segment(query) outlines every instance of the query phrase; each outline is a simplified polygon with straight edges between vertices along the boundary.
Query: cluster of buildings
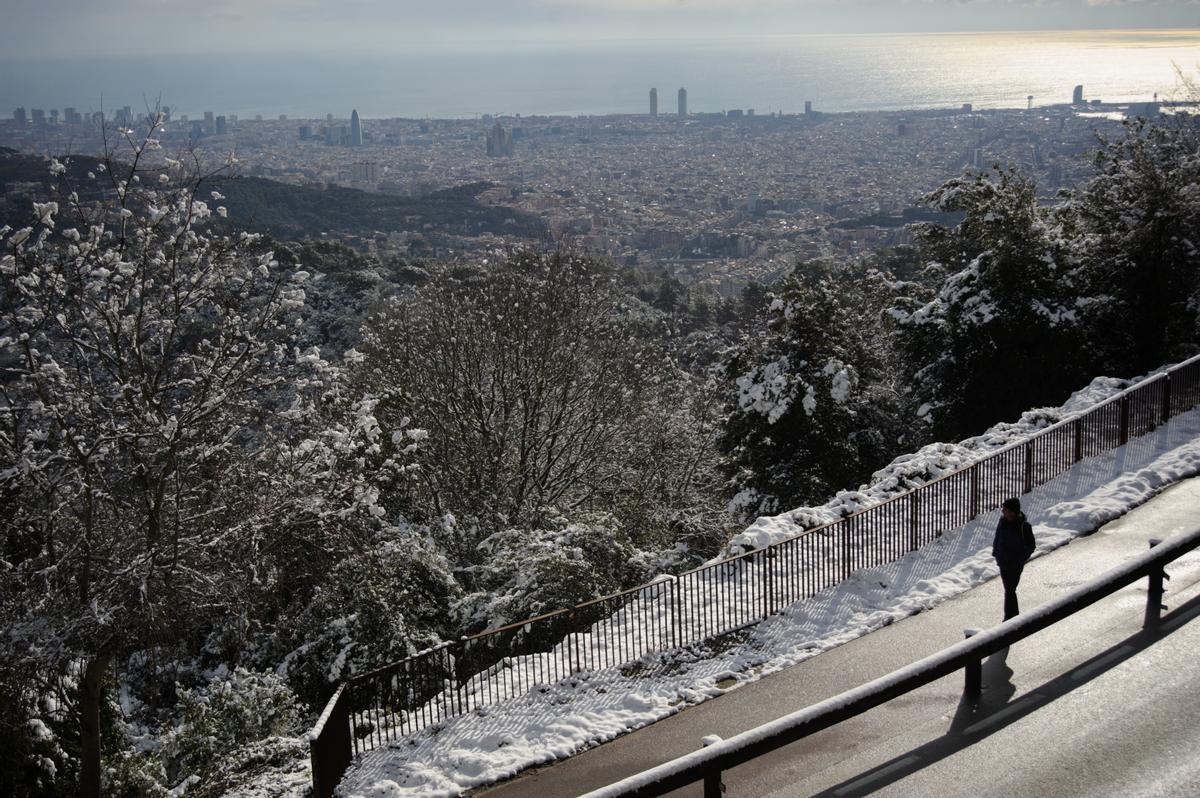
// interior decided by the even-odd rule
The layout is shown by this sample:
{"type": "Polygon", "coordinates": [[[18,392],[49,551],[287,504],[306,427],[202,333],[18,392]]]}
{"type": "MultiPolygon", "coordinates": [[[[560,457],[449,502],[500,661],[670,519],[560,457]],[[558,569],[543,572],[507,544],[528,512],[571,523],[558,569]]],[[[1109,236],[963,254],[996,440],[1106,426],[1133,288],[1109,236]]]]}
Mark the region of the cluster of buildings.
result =
{"type": "MultiPolygon", "coordinates": [[[[413,196],[484,180],[496,185],[480,199],[540,216],[555,239],[625,262],[668,271],[685,280],[708,282],[731,294],[750,280],[769,281],[787,272],[797,260],[850,257],[910,240],[904,223],[920,216],[920,197],[965,170],[1010,165],[1033,177],[1049,202],[1059,187],[1071,185],[1089,174],[1084,152],[1095,146],[1095,131],[1120,124],[1106,116],[1087,116],[1070,106],[977,112],[968,105],[940,111],[821,114],[805,103],[805,113],[755,115],[752,109],[705,114],[688,113],[686,89],[679,89],[677,115],[658,115],[656,89],[649,90],[649,114],[593,117],[513,117],[460,120],[372,119],[367,131],[355,110],[347,120],[242,119],[205,114],[203,120],[171,119],[161,136],[167,149],[192,146],[218,160],[235,150],[243,173],[311,187],[343,186],[413,196]]],[[[0,144],[24,150],[60,154],[69,140],[81,152],[83,122],[29,122],[20,108],[10,124],[0,124],[0,144]]],[[[387,230],[357,246],[401,250],[424,231],[387,230]]],[[[516,242],[515,238],[484,234],[451,242],[449,249],[466,254],[516,242]]]]}

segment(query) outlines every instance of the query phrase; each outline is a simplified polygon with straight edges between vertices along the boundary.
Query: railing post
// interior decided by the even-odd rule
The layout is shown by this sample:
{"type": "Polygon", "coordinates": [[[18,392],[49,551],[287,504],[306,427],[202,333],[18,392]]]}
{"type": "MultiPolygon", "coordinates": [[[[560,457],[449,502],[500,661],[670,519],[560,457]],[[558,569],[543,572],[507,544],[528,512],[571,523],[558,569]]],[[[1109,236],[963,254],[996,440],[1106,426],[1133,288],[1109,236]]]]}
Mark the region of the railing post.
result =
{"type": "Polygon", "coordinates": [[[461,715],[466,713],[464,705],[463,685],[459,675],[461,668],[462,658],[465,652],[465,636],[454,642],[448,649],[449,677],[453,685],[458,709],[457,714],[461,715]]]}
{"type": "Polygon", "coordinates": [[[970,495],[970,518],[973,519],[979,516],[980,502],[980,494],[979,465],[975,464],[970,467],[969,475],[970,495]]]}
{"type": "Polygon", "coordinates": [[[575,649],[577,642],[572,630],[574,629],[575,623],[574,609],[571,610],[566,617],[567,636],[566,640],[568,676],[576,672],[576,665],[578,661],[578,653],[575,649]]]}
{"type": "Polygon", "coordinates": [[[842,541],[843,578],[848,578],[852,572],[851,558],[852,550],[850,535],[850,524],[844,519],[838,523],[842,541]]]}
{"type": "Polygon", "coordinates": [[[919,509],[920,497],[918,492],[909,493],[910,523],[910,551],[916,551],[919,547],[919,509]]]}
{"type": "Polygon", "coordinates": [[[679,648],[681,644],[680,623],[679,614],[681,605],[678,599],[678,577],[674,577],[669,581],[670,589],[670,614],[669,633],[672,639],[672,648],[679,648]]]}
{"type": "Polygon", "coordinates": [[[343,683],[331,699],[331,707],[315,737],[310,742],[310,752],[313,786],[312,795],[316,798],[330,798],[353,757],[349,707],[351,703],[349,683],[343,683]]]}
{"type": "Polygon", "coordinates": [[[1171,398],[1172,385],[1170,372],[1166,372],[1163,378],[1163,386],[1161,415],[1162,423],[1166,423],[1171,418],[1172,404],[1171,398]]]}
{"type": "MultiPolygon", "coordinates": [[[[1169,580],[1169,575],[1165,573],[1165,566],[1159,566],[1148,574],[1149,580],[1144,624],[1144,628],[1156,628],[1161,622],[1161,612],[1168,609],[1162,602],[1165,591],[1164,580],[1169,580]]],[[[1148,543],[1151,549],[1159,545],[1162,541],[1156,538],[1151,538],[1148,543]]]]}
{"type": "Polygon", "coordinates": [[[1129,430],[1130,402],[1128,394],[1122,396],[1119,402],[1119,426],[1118,435],[1119,441],[1118,445],[1125,445],[1128,441],[1129,430]]]}
{"type": "Polygon", "coordinates": [[[1033,484],[1034,458],[1033,442],[1029,442],[1024,445],[1025,455],[1023,489],[1022,493],[1028,493],[1032,490],[1033,484]]]}
{"type": "Polygon", "coordinates": [[[1076,418],[1073,423],[1074,437],[1074,445],[1073,462],[1076,463],[1080,462],[1082,458],[1083,440],[1083,435],[1082,418],[1076,418]]]}
{"type": "Polygon", "coordinates": [[[763,594],[763,618],[769,617],[773,610],[771,562],[774,558],[773,546],[769,545],[762,550],[763,594]]]}
{"type": "MultiPolygon", "coordinates": [[[[724,786],[721,779],[722,773],[720,769],[715,768],[705,772],[703,781],[704,789],[704,798],[721,798],[724,791],[724,786]]],[[[716,735],[711,735],[702,738],[701,744],[702,748],[712,745],[721,741],[720,737],[716,735]]]]}
{"type": "MultiPolygon", "coordinates": [[[[964,696],[971,698],[976,698],[981,694],[982,686],[982,662],[980,658],[973,658],[964,668],[964,696]]],[[[964,630],[964,636],[967,640],[979,633],[979,629],[969,628],[964,630]]]]}

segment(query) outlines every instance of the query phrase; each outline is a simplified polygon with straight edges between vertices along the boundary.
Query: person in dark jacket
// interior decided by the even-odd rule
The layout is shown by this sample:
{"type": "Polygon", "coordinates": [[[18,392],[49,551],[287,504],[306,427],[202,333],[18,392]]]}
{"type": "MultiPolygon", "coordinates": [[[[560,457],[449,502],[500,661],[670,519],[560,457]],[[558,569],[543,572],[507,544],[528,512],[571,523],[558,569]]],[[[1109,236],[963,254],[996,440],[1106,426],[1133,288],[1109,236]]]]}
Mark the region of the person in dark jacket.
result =
{"type": "Polygon", "coordinates": [[[1024,564],[1032,554],[1036,546],[1031,526],[1024,515],[1018,498],[1008,498],[1002,504],[1002,515],[998,522],[992,546],[992,555],[999,567],[1004,590],[1004,620],[1009,620],[1019,614],[1017,590],[1024,564]]]}

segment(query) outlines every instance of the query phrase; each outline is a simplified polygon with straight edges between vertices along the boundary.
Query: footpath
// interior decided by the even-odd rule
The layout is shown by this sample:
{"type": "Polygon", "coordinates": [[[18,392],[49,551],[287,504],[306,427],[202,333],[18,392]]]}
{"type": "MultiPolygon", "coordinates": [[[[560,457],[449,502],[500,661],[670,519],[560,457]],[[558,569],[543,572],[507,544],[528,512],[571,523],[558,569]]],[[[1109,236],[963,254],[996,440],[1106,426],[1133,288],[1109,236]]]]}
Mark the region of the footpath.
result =
{"type": "MultiPolygon", "coordinates": [[[[879,795],[999,796],[1200,795],[1200,670],[1194,657],[1200,643],[1200,599],[1200,552],[1192,552],[1168,568],[1166,624],[1157,634],[1141,633],[1146,588],[1145,579],[985,661],[984,694],[978,703],[961,702],[963,673],[955,674],[725,774],[727,797],[879,795]]],[[[922,612],[566,760],[470,793],[481,798],[554,798],[576,796],[697,749],[706,735],[729,737],[862,684],[960,641],[966,628],[989,628],[1002,620],[1002,588],[997,578],[922,612]]],[[[1026,610],[1060,595],[1147,550],[1149,538],[1167,538],[1200,525],[1200,477],[1177,484],[1122,517],[1035,560],[1027,565],[1018,592],[1026,610]]],[[[671,795],[700,797],[702,790],[696,785],[671,795]]]]}

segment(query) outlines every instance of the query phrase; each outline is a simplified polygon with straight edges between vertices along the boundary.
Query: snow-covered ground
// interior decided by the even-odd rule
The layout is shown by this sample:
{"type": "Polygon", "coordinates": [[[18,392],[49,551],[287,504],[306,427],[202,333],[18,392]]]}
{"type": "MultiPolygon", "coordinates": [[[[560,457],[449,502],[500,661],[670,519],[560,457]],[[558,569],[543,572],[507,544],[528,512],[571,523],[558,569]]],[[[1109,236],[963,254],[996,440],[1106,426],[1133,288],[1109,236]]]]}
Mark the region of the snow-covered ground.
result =
{"type": "MultiPolygon", "coordinates": [[[[645,658],[636,672],[623,674],[621,667],[585,673],[556,683],[536,685],[529,695],[440,723],[406,739],[370,752],[352,765],[339,789],[345,796],[451,796],[600,743],[807,658],[908,615],[933,606],[997,575],[989,550],[996,515],[989,514],[894,563],[856,572],[851,578],[764,621],[747,632],[744,642],[731,648],[645,658]]],[[[1200,472],[1200,411],[1190,411],[1153,432],[1107,454],[1088,459],[1022,498],[1035,529],[1039,556],[1128,511],[1171,483],[1200,472]]],[[[944,457],[950,469],[1018,440],[1124,386],[1097,382],[1058,411],[1038,411],[1014,425],[1000,425],[984,436],[959,445],[939,444],[893,465],[913,464],[928,478],[930,463],[944,457]]],[[[841,496],[825,507],[761,520],[737,543],[754,544],[777,539],[792,526],[843,502],[873,503],[859,491],[841,496]]],[[[517,661],[505,678],[529,664],[517,661]]]]}

